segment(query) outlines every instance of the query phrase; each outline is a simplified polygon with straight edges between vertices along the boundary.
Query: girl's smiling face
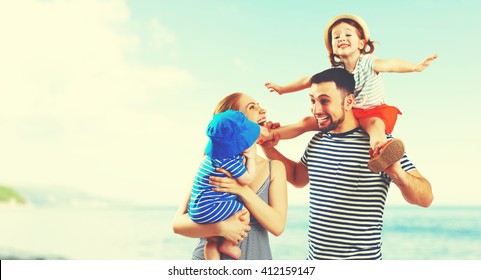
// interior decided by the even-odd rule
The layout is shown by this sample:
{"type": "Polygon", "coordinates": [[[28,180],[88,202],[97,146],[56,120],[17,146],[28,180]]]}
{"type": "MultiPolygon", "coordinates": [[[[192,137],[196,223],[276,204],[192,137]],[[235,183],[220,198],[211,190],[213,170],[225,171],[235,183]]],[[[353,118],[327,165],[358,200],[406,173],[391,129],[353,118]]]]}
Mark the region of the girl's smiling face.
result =
{"type": "Polygon", "coordinates": [[[354,54],[360,54],[360,51],[364,48],[365,44],[364,40],[360,39],[360,34],[358,30],[353,26],[345,22],[341,22],[333,27],[331,33],[332,38],[331,43],[334,54],[335,54],[341,57],[348,57],[354,54]]]}

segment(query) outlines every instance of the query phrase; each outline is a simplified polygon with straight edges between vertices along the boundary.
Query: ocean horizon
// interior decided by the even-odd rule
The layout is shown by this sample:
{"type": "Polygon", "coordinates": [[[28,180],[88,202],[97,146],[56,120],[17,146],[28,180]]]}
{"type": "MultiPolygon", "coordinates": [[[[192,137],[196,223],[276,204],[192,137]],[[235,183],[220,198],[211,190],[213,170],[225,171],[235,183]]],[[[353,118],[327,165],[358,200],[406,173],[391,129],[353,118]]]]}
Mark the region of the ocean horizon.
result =
{"type": "MultiPolygon", "coordinates": [[[[55,259],[90,260],[189,260],[197,239],[187,238],[173,233],[171,223],[177,207],[134,208],[37,207],[0,207],[0,259],[55,259]]],[[[410,205],[387,205],[385,210],[382,240],[384,260],[481,260],[481,206],[433,206],[428,209],[410,205]]],[[[286,230],[278,237],[271,235],[270,240],[274,260],[305,260],[307,255],[308,206],[289,206],[286,230]]]]}

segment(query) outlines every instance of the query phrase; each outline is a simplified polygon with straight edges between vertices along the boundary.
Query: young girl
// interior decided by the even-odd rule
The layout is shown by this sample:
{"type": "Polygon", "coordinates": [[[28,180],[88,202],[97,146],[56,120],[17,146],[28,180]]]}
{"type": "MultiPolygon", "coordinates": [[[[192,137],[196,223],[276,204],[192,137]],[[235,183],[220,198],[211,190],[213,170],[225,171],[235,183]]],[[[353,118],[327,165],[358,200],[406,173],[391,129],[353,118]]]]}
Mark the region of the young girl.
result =
{"type": "MultiPolygon", "coordinates": [[[[327,25],[324,34],[324,38],[330,61],[333,67],[342,67],[353,74],[356,82],[355,103],[353,111],[361,126],[370,135],[370,144],[372,151],[372,160],[367,164],[371,171],[377,173],[399,160],[404,155],[404,146],[401,140],[397,139],[387,140],[386,133],[391,134],[397,119],[397,115],[402,113],[395,107],[384,104],[385,95],[383,83],[379,73],[384,72],[392,72],[403,73],[423,71],[438,55],[433,55],[425,59],[419,64],[404,61],[397,59],[378,59],[373,56],[374,46],[371,40],[367,24],[359,16],[345,14],[334,17],[327,25]]],[[[307,131],[316,130],[317,122],[313,117],[307,117],[298,123],[272,130],[270,139],[274,133],[279,133],[281,139],[287,139],[295,137],[307,131]]],[[[281,94],[302,90],[311,86],[308,76],[281,87],[274,83],[268,82],[264,85],[271,91],[281,94]]]]}

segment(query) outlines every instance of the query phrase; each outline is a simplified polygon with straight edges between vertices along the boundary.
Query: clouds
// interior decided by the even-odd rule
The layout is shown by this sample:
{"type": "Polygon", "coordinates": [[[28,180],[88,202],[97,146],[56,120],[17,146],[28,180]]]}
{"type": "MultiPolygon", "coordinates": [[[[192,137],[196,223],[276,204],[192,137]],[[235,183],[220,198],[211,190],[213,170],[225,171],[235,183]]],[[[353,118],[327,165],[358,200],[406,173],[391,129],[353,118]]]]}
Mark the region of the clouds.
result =
{"type": "MultiPolygon", "coordinates": [[[[1,15],[0,30],[3,35],[1,57],[2,96],[9,98],[9,102],[18,106],[4,106],[10,113],[22,115],[36,111],[52,111],[61,115],[74,113],[83,108],[89,108],[89,113],[103,111],[106,105],[126,107],[132,101],[142,101],[155,93],[162,93],[161,89],[169,88],[186,81],[190,78],[187,72],[173,67],[155,66],[148,68],[141,65],[131,56],[142,52],[140,45],[141,38],[125,31],[131,23],[127,7],[119,1],[60,1],[46,2],[27,1],[19,4],[3,4],[1,15]],[[18,111],[19,107],[25,110],[18,111]]],[[[148,29],[156,45],[175,42],[175,36],[155,21],[154,28],[148,29]]]]}
{"type": "MultiPolygon", "coordinates": [[[[272,8],[268,3],[237,1],[229,4],[189,1],[181,5],[166,1],[76,0],[26,0],[12,1],[0,0],[0,183],[13,186],[38,185],[73,187],[111,197],[158,204],[166,202],[175,204],[181,188],[190,184],[206,141],[205,128],[216,102],[228,93],[240,91],[251,95],[267,108],[270,119],[286,124],[297,120],[309,112],[306,92],[282,96],[268,94],[263,84],[267,81],[285,83],[328,66],[322,39],[322,27],[334,14],[347,12],[335,3],[321,3],[307,10],[298,4],[284,3],[277,6],[275,14],[265,13],[272,8]]],[[[475,171],[467,168],[479,169],[476,132],[470,126],[479,119],[479,114],[466,116],[466,112],[476,112],[476,102],[462,102],[466,100],[477,101],[475,75],[476,58],[466,60],[462,57],[469,51],[462,45],[454,48],[440,36],[427,36],[425,32],[409,32],[409,38],[400,38],[393,27],[413,31],[420,25],[427,30],[460,30],[462,36],[469,32],[463,20],[453,20],[446,25],[441,19],[443,15],[453,15],[454,6],[468,14],[480,9],[467,9],[454,3],[439,5],[428,21],[420,17],[404,23],[402,17],[391,13],[392,7],[353,5],[352,11],[368,19],[383,47],[375,50],[381,58],[398,57],[410,60],[420,59],[416,53],[409,50],[400,42],[406,39],[410,46],[439,52],[440,58],[425,72],[414,75],[384,75],[389,102],[404,111],[394,132],[406,143],[410,157],[427,177],[432,180],[438,201],[463,202],[460,187],[472,189],[475,171]],[[465,164],[456,164],[453,176],[443,168],[453,168],[452,159],[465,164]],[[457,140],[443,136],[447,128],[457,140]]],[[[301,138],[281,144],[281,150],[297,161],[301,156],[307,139],[301,138]]],[[[290,191],[290,202],[305,201],[305,191],[297,201],[294,196],[299,190],[290,191]]],[[[418,9],[432,10],[432,5],[415,2],[418,9]]],[[[479,196],[471,195],[468,199],[479,204],[479,196]]]]}
{"type": "Polygon", "coordinates": [[[157,47],[161,47],[167,44],[172,44],[176,42],[176,37],[174,33],[169,29],[165,26],[162,25],[158,20],[154,19],[153,19],[149,22],[149,26],[151,30],[152,37],[152,41],[153,45],[157,47]]]}
{"type": "MultiPolygon", "coordinates": [[[[151,103],[158,103],[186,85],[193,83],[193,77],[189,72],[174,66],[164,65],[145,65],[140,62],[143,43],[160,48],[165,44],[175,45],[175,34],[157,21],[151,21],[149,27],[141,28],[150,34],[144,38],[132,31],[139,26],[131,20],[128,7],[121,1],[1,1],[0,6],[0,31],[2,43],[0,47],[0,149],[2,156],[0,167],[2,171],[1,181],[13,184],[53,184],[92,188],[98,193],[111,194],[114,186],[129,185],[140,183],[154,185],[158,183],[149,179],[154,168],[159,170],[161,154],[156,148],[164,137],[165,133],[175,125],[165,115],[161,108],[156,108],[151,103]]],[[[124,198],[131,194],[119,195],[124,198]]]]}

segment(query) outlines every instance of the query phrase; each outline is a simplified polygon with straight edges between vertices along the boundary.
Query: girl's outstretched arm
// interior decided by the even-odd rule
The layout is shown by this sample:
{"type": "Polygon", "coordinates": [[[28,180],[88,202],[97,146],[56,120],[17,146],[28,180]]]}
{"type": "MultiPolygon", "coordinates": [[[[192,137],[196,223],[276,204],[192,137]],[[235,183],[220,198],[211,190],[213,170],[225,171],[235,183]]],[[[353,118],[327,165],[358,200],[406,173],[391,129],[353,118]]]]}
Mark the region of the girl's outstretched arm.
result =
{"type": "Polygon", "coordinates": [[[269,135],[262,137],[262,141],[259,143],[261,144],[266,141],[273,140],[274,134],[278,134],[282,140],[291,139],[299,136],[306,132],[313,131],[318,131],[319,127],[316,120],[314,116],[307,116],[300,120],[299,122],[288,125],[270,129],[269,135]]]}
{"type": "Polygon", "coordinates": [[[414,63],[405,61],[398,59],[376,59],[373,63],[373,67],[374,71],[379,72],[377,73],[384,72],[406,73],[413,72],[421,72],[429,66],[431,62],[435,60],[438,57],[437,54],[435,54],[426,58],[420,63],[414,63]]]}
{"type": "Polygon", "coordinates": [[[301,78],[286,85],[282,86],[279,85],[271,82],[266,82],[265,85],[271,93],[272,92],[276,92],[280,95],[287,93],[289,93],[302,90],[310,87],[311,86],[310,81],[311,76],[306,76],[301,78]]]}

